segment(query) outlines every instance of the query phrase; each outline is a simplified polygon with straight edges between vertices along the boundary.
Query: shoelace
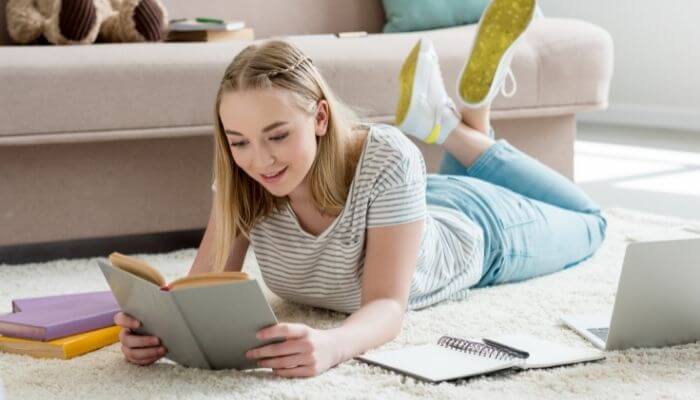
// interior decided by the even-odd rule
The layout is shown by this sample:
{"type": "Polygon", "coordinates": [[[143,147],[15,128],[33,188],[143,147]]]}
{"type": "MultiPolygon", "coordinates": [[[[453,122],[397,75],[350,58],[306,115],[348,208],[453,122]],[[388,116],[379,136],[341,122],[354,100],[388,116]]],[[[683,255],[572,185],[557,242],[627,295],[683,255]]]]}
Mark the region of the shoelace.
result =
{"type": "Polygon", "coordinates": [[[517,89],[517,84],[515,79],[511,68],[508,68],[507,72],[500,90],[502,95],[509,98],[513,96],[515,93],[517,89]],[[512,84],[512,89],[510,92],[506,91],[507,82],[510,77],[512,84]]]}

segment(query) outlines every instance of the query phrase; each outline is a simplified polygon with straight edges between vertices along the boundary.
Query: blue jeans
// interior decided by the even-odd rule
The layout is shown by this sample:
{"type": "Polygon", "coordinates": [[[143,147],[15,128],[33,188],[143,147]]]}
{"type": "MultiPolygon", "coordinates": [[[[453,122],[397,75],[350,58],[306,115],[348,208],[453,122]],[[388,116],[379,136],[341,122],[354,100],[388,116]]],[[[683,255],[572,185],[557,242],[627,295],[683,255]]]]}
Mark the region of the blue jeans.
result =
{"type": "Polygon", "coordinates": [[[604,240],[607,222],[601,214],[600,209],[578,186],[553,170],[511,146],[507,141],[500,139],[467,168],[447,152],[438,174],[427,175],[427,203],[453,208],[465,214],[484,230],[484,265],[481,279],[474,287],[479,287],[510,282],[515,282],[561,270],[578,264],[592,256],[604,240]]]}

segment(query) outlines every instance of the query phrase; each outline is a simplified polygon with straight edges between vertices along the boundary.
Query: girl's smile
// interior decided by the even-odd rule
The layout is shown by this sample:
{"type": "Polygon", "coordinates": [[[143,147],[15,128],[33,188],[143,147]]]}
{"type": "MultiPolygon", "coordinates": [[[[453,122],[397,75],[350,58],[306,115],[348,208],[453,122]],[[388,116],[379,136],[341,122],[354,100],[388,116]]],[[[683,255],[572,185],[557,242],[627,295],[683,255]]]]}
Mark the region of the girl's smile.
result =
{"type": "Polygon", "coordinates": [[[282,169],[272,173],[268,174],[261,174],[261,175],[263,179],[266,183],[275,183],[281,180],[283,177],[288,167],[287,167],[282,168],[282,169]]]}

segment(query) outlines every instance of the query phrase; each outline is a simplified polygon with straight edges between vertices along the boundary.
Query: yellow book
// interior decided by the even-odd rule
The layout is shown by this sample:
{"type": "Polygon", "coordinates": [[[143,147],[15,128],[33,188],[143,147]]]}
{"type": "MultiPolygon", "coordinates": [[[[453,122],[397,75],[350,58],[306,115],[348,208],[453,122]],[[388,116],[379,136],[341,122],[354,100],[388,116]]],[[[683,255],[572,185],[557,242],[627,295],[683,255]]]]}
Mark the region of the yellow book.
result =
{"type": "Polygon", "coordinates": [[[4,336],[0,336],[0,351],[11,353],[28,355],[39,358],[51,358],[68,359],[91,352],[119,341],[118,337],[121,327],[117,326],[112,326],[79,334],[68,336],[45,342],[43,341],[16,338],[4,336]]]}

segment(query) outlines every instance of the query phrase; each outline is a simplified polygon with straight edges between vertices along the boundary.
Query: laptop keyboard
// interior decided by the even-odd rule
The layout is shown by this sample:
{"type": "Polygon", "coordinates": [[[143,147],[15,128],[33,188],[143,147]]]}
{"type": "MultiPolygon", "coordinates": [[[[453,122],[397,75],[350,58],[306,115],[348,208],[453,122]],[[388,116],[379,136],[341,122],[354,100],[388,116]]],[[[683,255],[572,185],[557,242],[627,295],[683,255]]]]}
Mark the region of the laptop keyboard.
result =
{"type": "Polygon", "coordinates": [[[591,328],[587,330],[590,332],[601,339],[605,342],[607,339],[609,328],[591,328]]]}

